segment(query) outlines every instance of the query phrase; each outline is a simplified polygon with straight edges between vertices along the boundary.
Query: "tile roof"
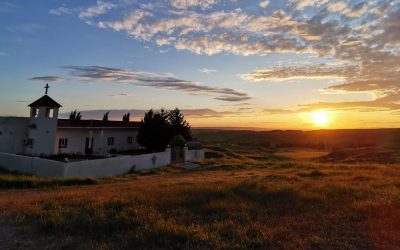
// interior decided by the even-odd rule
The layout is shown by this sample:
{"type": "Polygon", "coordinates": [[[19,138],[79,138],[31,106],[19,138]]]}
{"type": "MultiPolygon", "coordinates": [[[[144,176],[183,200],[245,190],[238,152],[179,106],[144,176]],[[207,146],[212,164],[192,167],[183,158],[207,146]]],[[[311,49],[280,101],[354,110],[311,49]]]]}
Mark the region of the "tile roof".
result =
{"type": "Polygon", "coordinates": [[[58,127],[69,128],[139,128],[140,126],[140,122],[130,122],[114,121],[92,120],[78,120],[62,119],[58,119],[58,127]]]}

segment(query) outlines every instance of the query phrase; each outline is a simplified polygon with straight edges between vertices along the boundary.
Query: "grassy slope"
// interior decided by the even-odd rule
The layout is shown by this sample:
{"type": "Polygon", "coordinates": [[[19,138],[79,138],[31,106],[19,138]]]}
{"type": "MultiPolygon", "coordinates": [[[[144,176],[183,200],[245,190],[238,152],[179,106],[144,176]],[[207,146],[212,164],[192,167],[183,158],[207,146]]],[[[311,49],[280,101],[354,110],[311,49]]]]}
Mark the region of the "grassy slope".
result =
{"type": "Polygon", "coordinates": [[[57,182],[49,184],[47,178],[13,176],[17,179],[36,178],[36,183],[48,183],[41,188],[20,190],[12,189],[0,189],[0,212],[13,223],[23,226],[29,225],[28,230],[31,238],[49,239],[47,243],[52,247],[89,249],[176,248],[204,249],[283,248],[289,249],[304,248],[357,249],[400,248],[400,165],[366,163],[350,164],[293,160],[273,153],[269,149],[247,143],[244,139],[242,144],[230,141],[207,143],[215,151],[224,154],[225,158],[202,161],[204,167],[199,170],[188,171],[173,167],[137,174],[99,180],[93,185],[66,186],[57,182]]]}
{"type": "Polygon", "coordinates": [[[1,168],[0,169],[0,189],[15,189],[34,188],[38,188],[60,186],[65,186],[88,185],[95,185],[97,182],[97,180],[89,178],[82,179],[78,178],[67,179],[57,178],[44,178],[36,176],[26,175],[15,173],[9,172],[1,168]]]}
{"type": "Polygon", "coordinates": [[[399,192],[400,182],[399,165],[337,165],[287,161],[266,161],[222,159],[208,162],[207,169],[188,172],[174,168],[152,172],[148,175],[136,175],[105,180],[94,186],[60,187],[49,189],[17,190],[0,191],[0,208],[3,213],[23,225],[30,225],[41,234],[69,240],[65,243],[60,242],[60,247],[90,249],[129,248],[133,246],[144,248],[212,248],[229,249],[274,247],[279,248],[351,248],[368,249],[378,247],[400,247],[400,221],[399,192]]]}

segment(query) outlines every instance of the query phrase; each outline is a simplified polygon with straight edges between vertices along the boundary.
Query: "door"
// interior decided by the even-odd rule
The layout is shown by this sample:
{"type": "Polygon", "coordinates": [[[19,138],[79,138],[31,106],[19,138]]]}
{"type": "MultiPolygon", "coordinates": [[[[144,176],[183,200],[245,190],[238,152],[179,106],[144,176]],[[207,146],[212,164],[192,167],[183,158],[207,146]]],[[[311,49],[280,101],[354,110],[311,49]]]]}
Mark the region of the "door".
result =
{"type": "Polygon", "coordinates": [[[171,150],[171,163],[174,164],[179,163],[183,163],[184,161],[183,153],[183,149],[180,147],[173,147],[171,150]]]}
{"type": "Polygon", "coordinates": [[[93,141],[94,138],[92,138],[86,137],[85,146],[85,151],[86,155],[91,155],[93,152],[93,143],[94,139],[93,141]]]}

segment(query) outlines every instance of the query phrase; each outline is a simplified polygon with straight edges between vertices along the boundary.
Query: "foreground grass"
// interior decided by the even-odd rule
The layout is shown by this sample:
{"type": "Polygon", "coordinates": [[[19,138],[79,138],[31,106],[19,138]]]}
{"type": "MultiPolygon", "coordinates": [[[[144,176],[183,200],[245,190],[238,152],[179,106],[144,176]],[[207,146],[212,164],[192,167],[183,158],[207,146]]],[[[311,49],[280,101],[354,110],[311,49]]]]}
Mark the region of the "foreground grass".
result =
{"type": "Polygon", "coordinates": [[[58,248],[99,249],[130,249],[135,248],[152,249],[156,248],[171,249],[255,249],[276,248],[295,249],[299,248],[350,249],[395,249],[400,247],[400,165],[358,164],[331,164],[293,161],[257,160],[247,156],[203,161],[203,170],[189,171],[172,168],[136,175],[107,179],[94,186],[62,187],[56,189],[18,190],[0,191],[0,212],[20,225],[27,225],[40,235],[31,237],[50,236],[56,238],[58,248]]]}
{"type": "Polygon", "coordinates": [[[0,189],[20,189],[35,188],[56,187],[65,186],[88,185],[94,185],[98,183],[97,180],[90,178],[74,178],[70,179],[56,178],[50,178],[19,174],[14,172],[10,172],[1,168],[0,169],[0,189]]]}

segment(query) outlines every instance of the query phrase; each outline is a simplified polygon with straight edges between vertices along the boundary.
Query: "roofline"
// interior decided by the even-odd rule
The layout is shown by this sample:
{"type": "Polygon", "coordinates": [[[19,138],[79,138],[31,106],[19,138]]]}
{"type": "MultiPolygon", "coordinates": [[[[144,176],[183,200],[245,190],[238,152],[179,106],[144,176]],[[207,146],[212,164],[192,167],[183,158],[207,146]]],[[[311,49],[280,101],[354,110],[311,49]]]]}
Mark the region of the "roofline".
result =
{"type": "Polygon", "coordinates": [[[65,126],[57,126],[57,128],[72,129],[139,129],[139,127],[81,127],[65,126]]]}

